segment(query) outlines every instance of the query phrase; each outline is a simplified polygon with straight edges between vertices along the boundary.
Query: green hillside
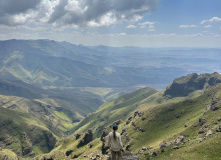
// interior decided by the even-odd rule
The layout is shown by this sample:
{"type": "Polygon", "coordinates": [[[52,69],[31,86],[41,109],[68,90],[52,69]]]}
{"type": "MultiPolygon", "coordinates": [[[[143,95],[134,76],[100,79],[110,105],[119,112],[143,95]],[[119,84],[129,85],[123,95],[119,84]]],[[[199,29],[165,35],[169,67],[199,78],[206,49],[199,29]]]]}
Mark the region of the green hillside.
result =
{"type": "Polygon", "coordinates": [[[94,113],[90,114],[75,127],[74,126],[75,133],[83,133],[89,129],[93,129],[92,130],[94,134],[94,137],[99,137],[101,134],[104,128],[111,123],[112,123],[117,120],[120,120],[125,121],[130,113],[138,108],[140,102],[153,94],[157,92],[157,90],[149,88],[144,88],[129,94],[122,96],[121,97],[114,100],[108,102],[103,105],[94,113]]]}
{"type": "MultiPolygon", "coordinates": [[[[145,88],[106,103],[99,108],[97,112],[90,114],[75,127],[74,135],[61,140],[56,144],[56,148],[53,151],[59,150],[65,154],[69,150],[73,150],[73,154],[67,155],[66,159],[73,157],[75,152],[79,154],[74,157],[80,159],[96,152],[100,154],[107,152],[104,146],[105,144],[105,136],[112,130],[111,127],[113,123],[119,123],[119,131],[122,135],[123,143],[126,149],[139,156],[141,160],[152,159],[216,159],[220,159],[219,151],[220,145],[221,118],[220,113],[221,85],[217,79],[219,79],[219,75],[216,73],[212,74],[194,75],[198,77],[207,79],[204,84],[203,90],[194,89],[194,92],[190,92],[187,96],[175,96],[166,94],[168,89],[172,91],[170,87],[163,91],[152,90],[149,88],[145,88]],[[82,139],[77,139],[80,135],[80,138],[84,137],[83,133],[89,129],[92,130],[93,136],[93,141],[85,144],[81,147],[78,147],[82,139]],[[218,82],[212,85],[208,85],[211,80],[218,82]]],[[[189,75],[181,78],[179,80],[183,79],[180,84],[186,85],[188,83],[193,83],[193,79],[184,80],[193,75],[189,75]]]]}
{"type": "Polygon", "coordinates": [[[0,119],[1,117],[1,138],[1,145],[0,157],[6,156],[15,158],[20,157],[26,158],[35,156],[35,159],[41,160],[48,159],[106,159],[111,152],[106,148],[107,142],[107,135],[112,129],[113,122],[118,124],[125,150],[137,155],[141,160],[152,159],[172,160],[181,159],[185,160],[190,159],[198,160],[203,159],[207,160],[220,159],[221,117],[221,83],[219,83],[220,76],[217,72],[212,74],[192,74],[175,79],[173,83],[164,90],[159,91],[149,88],[144,88],[105,103],[95,112],[90,113],[78,123],[73,124],[73,118],[79,116],[71,114],[70,105],[61,105],[62,101],[48,98],[34,99],[28,99],[20,97],[10,96],[1,96],[0,119]],[[189,95],[174,95],[175,92],[180,89],[180,86],[186,86],[185,88],[189,95]],[[71,135],[63,137],[68,130],[71,135]],[[199,89],[195,86],[201,86],[199,89]]]}

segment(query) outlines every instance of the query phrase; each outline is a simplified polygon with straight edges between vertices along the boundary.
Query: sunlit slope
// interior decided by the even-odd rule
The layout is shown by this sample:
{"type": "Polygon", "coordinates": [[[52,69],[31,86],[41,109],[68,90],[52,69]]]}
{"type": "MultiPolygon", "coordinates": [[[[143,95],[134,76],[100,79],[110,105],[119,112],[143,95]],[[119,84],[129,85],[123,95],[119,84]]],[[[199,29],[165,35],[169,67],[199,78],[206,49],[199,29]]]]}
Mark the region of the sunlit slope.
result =
{"type": "Polygon", "coordinates": [[[130,113],[138,108],[140,102],[153,94],[157,92],[157,90],[149,88],[144,88],[129,94],[122,96],[121,97],[114,100],[108,102],[101,106],[95,113],[91,113],[73,129],[77,131],[74,133],[82,133],[88,130],[88,129],[92,129],[93,133],[94,133],[94,137],[99,137],[105,127],[117,120],[120,120],[125,121],[130,113]]]}
{"type": "Polygon", "coordinates": [[[59,101],[52,99],[41,99],[32,100],[20,97],[10,96],[6,96],[0,95],[0,132],[0,141],[1,147],[5,149],[9,149],[16,153],[20,156],[32,156],[37,155],[41,153],[46,153],[53,149],[55,144],[58,139],[66,135],[68,130],[74,126],[73,122],[82,118],[78,113],[72,112],[67,108],[71,106],[66,106],[59,101]]]}
{"type": "MultiPolygon", "coordinates": [[[[145,158],[162,159],[186,159],[184,160],[191,159],[198,160],[203,159],[207,160],[220,159],[220,151],[221,143],[220,145],[221,131],[221,109],[220,111],[221,103],[221,84],[219,84],[209,89],[202,95],[197,98],[191,100],[187,100],[170,106],[165,106],[157,113],[153,119],[153,122],[148,122],[144,121],[143,123],[139,119],[134,122],[142,127],[147,128],[145,132],[136,134],[134,131],[128,131],[132,133],[131,136],[136,137],[136,140],[133,140],[134,144],[131,148],[132,150],[143,146],[152,145],[159,156],[150,156],[153,151],[153,149],[144,153],[140,154],[140,157],[145,158]],[[173,143],[179,136],[183,136],[183,140],[179,143],[173,143]],[[138,137],[142,135],[145,137],[142,142],[138,137]],[[151,130],[148,131],[148,127],[144,126],[150,126],[151,130]],[[167,144],[164,148],[162,144],[167,144]],[[148,156],[144,155],[148,153],[148,156]]],[[[132,129],[128,126],[128,130],[132,129]]]]}
{"type": "MultiPolygon", "coordinates": [[[[12,111],[4,108],[0,108],[0,140],[1,148],[8,149],[4,150],[6,155],[9,153],[6,150],[10,150],[17,154],[19,156],[26,156],[31,157],[42,153],[46,153],[53,149],[55,144],[57,140],[57,136],[51,131],[47,128],[48,126],[43,122],[45,121],[40,121],[40,120],[27,114],[15,111],[12,111]]],[[[53,127],[50,129],[55,130],[53,127]]]]}

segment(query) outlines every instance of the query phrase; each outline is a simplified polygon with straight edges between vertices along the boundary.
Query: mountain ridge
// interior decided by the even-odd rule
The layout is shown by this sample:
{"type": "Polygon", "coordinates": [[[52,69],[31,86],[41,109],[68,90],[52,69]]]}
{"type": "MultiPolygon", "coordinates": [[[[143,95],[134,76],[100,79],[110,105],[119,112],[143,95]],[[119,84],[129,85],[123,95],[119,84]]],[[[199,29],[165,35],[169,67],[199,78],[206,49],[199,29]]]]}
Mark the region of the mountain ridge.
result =
{"type": "MultiPolygon", "coordinates": [[[[176,159],[182,157],[187,159],[191,157],[195,159],[211,159],[207,157],[219,158],[218,149],[220,145],[211,146],[215,141],[219,141],[218,137],[220,137],[219,126],[221,126],[220,121],[220,117],[221,91],[220,93],[221,83],[216,83],[215,85],[208,87],[203,90],[192,90],[188,96],[178,97],[169,97],[163,93],[167,90],[158,91],[151,95],[143,98],[142,99],[143,94],[141,90],[119,98],[115,101],[119,103],[107,104],[111,102],[105,104],[96,112],[88,116],[84,121],[88,118],[88,122],[84,124],[74,134],[57,143],[56,147],[53,151],[58,150],[66,154],[67,149],[75,151],[67,158],[76,155],[76,159],[89,158],[88,156],[96,151],[101,156],[105,156],[109,151],[105,148],[107,141],[107,135],[111,130],[113,122],[119,124],[119,131],[122,135],[122,139],[125,149],[130,151],[134,154],[136,154],[142,159],[176,159]],[[93,133],[94,140],[79,148],[75,147],[79,142],[79,133],[81,138],[85,137],[81,134],[90,129],[93,133]],[[135,102],[129,104],[135,107],[127,113],[126,112],[122,112],[120,105],[127,104],[127,103],[123,101],[132,98],[140,92],[140,94],[137,98],[142,98],[135,102]],[[196,148],[201,154],[203,151],[201,143],[210,145],[209,146],[213,148],[214,154],[205,151],[206,154],[193,155],[192,147],[196,148]],[[99,124],[104,121],[108,123],[103,126],[99,124]],[[111,120],[111,116],[119,114],[120,114],[111,120]],[[100,119],[102,119],[99,123],[95,121],[100,119]],[[116,109],[107,110],[112,107],[116,109]],[[99,111],[104,113],[98,115],[99,111]],[[184,151],[182,155],[180,151],[184,151]],[[108,118],[104,119],[106,115],[108,118]]],[[[186,83],[193,81],[187,74],[187,76],[179,78],[179,80],[187,79],[186,83]]],[[[200,77],[208,78],[208,75],[211,79],[215,74],[201,74],[200,77]]]]}

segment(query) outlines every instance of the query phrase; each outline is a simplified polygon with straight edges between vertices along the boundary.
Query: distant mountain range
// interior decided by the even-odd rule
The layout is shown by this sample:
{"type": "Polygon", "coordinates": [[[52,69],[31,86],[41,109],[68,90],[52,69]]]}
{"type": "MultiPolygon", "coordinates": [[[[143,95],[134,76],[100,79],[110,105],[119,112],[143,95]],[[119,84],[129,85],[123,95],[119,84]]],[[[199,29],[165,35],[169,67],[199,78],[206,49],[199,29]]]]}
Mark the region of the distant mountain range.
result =
{"type": "Polygon", "coordinates": [[[219,61],[221,57],[220,53],[221,49],[197,49],[179,48],[175,49],[171,48],[155,49],[128,47],[117,48],[104,46],[90,47],[63,42],[59,42],[47,40],[8,40],[6,41],[0,41],[0,77],[2,78],[14,80],[21,80],[27,83],[42,86],[55,86],[78,87],[125,87],[137,85],[145,85],[152,86],[163,89],[175,78],[190,73],[203,73],[207,72],[209,73],[220,70],[219,61]]]}

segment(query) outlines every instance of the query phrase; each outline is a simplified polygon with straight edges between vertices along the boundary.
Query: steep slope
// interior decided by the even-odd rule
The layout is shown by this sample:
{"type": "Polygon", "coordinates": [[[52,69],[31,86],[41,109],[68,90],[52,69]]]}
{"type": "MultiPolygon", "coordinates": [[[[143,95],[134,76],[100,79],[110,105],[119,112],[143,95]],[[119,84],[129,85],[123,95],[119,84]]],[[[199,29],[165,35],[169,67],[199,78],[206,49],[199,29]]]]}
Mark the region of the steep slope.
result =
{"type": "MultiPolygon", "coordinates": [[[[17,154],[17,155],[21,157],[25,156],[32,157],[34,156],[42,153],[46,153],[53,149],[55,144],[57,140],[57,136],[53,134],[53,130],[55,134],[59,134],[59,131],[55,132],[57,130],[55,127],[46,125],[44,120],[37,119],[36,117],[33,117],[28,114],[10,110],[1,107],[0,110],[0,145],[2,149],[7,150],[5,149],[10,150],[17,154]],[[48,129],[50,127],[51,131],[48,129]]],[[[6,152],[6,156],[7,154],[9,152],[6,152]]]]}
{"type": "Polygon", "coordinates": [[[30,99],[34,99],[43,98],[44,96],[45,95],[51,93],[46,91],[40,88],[38,88],[34,86],[28,85],[28,84],[21,81],[13,81],[4,79],[0,79],[0,95],[2,95],[17,96],[22,97],[30,99]]]}
{"type": "Polygon", "coordinates": [[[184,77],[176,78],[170,86],[169,85],[165,92],[165,95],[178,96],[186,96],[190,93],[196,90],[201,90],[206,89],[210,86],[213,86],[218,83],[221,83],[221,75],[220,75],[216,72],[212,74],[203,74],[199,75],[195,73],[191,74],[188,75],[184,77]]]}
{"type": "MultiPolygon", "coordinates": [[[[68,149],[73,149],[73,153],[78,153],[77,158],[81,159],[85,156],[98,151],[104,153],[108,153],[105,147],[107,133],[111,131],[113,123],[119,123],[119,132],[121,133],[125,149],[137,154],[142,160],[151,158],[154,159],[177,159],[181,158],[186,159],[219,159],[220,138],[221,124],[220,116],[221,92],[221,85],[218,80],[210,86],[208,84],[206,80],[203,86],[208,86],[202,90],[195,89],[194,92],[190,92],[187,96],[172,96],[166,93],[166,91],[154,91],[149,94],[150,89],[143,89],[109,102],[100,107],[98,111],[89,115],[83,120],[79,124],[76,128],[75,136],[71,136],[58,142],[54,151],[59,150],[66,154],[68,149]],[[76,145],[79,145],[80,141],[76,138],[84,136],[80,135],[89,129],[92,130],[94,141],[78,148],[76,145]],[[207,148],[211,148],[211,151],[207,150],[204,146],[207,146],[207,148]],[[89,144],[95,144],[91,146],[91,148],[89,144]]],[[[219,74],[216,73],[212,74],[208,74],[196,75],[204,79],[214,79],[214,75],[219,77],[219,74]]],[[[185,85],[191,83],[192,80],[189,75],[178,79],[185,85]]],[[[69,154],[70,157],[75,155],[69,154]]]]}
{"type": "Polygon", "coordinates": [[[157,90],[149,88],[144,88],[129,94],[122,96],[121,97],[114,100],[108,102],[103,105],[94,113],[89,114],[85,119],[80,122],[77,126],[72,129],[77,131],[74,132],[77,133],[82,133],[88,130],[88,129],[92,129],[95,138],[99,137],[102,134],[103,128],[107,127],[108,125],[116,120],[122,120],[122,121],[126,120],[128,115],[133,111],[136,110],[139,105],[139,102],[157,92],[157,90]]]}

